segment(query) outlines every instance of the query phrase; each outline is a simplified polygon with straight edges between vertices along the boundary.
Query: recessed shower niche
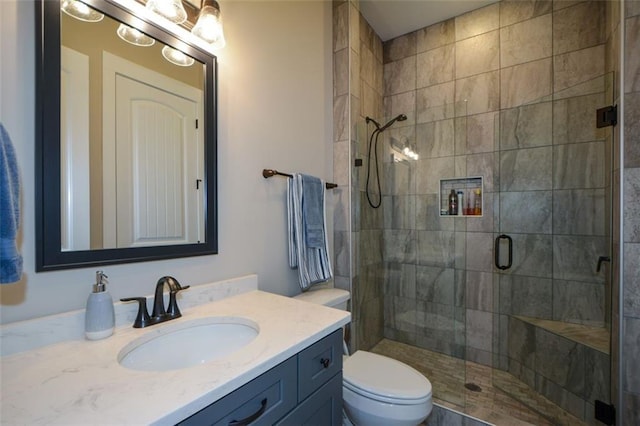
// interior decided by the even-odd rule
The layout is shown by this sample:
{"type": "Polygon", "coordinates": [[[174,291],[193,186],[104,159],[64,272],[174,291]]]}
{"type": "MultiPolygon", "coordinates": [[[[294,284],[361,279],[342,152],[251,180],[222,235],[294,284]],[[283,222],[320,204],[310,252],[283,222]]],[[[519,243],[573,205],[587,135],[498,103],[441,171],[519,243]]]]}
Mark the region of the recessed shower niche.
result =
{"type": "Polygon", "coordinates": [[[440,179],[439,194],[440,216],[452,216],[483,217],[483,176],[476,177],[466,177],[447,179],[440,179]],[[454,201],[451,199],[455,195],[454,201]]]}

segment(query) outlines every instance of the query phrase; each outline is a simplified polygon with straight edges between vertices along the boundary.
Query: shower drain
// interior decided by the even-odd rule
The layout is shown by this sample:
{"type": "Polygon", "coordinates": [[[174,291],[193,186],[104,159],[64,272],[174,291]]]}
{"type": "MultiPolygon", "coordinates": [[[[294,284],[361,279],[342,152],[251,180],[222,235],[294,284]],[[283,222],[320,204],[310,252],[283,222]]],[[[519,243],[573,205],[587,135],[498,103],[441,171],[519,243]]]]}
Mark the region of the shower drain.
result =
{"type": "Polygon", "coordinates": [[[463,386],[469,390],[475,392],[481,392],[482,390],[482,388],[478,385],[474,383],[470,382],[471,383],[467,383],[463,386]]]}

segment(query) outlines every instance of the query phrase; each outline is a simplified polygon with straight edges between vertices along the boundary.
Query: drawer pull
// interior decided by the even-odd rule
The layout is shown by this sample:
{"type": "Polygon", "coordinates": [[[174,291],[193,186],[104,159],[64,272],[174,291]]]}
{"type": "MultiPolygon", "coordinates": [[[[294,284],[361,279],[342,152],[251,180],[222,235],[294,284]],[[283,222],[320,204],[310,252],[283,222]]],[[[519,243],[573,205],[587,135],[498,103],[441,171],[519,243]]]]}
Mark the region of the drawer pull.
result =
{"type": "Polygon", "coordinates": [[[330,359],[326,358],[321,358],[321,360],[320,361],[324,368],[328,368],[330,364],[330,359]]]}
{"type": "Polygon", "coordinates": [[[267,398],[264,398],[261,402],[261,406],[258,411],[249,416],[244,419],[236,421],[237,420],[232,420],[229,424],[229,426],[244,426],[248,425],[259,418],[265,411],[267,407],[267,398]]]}

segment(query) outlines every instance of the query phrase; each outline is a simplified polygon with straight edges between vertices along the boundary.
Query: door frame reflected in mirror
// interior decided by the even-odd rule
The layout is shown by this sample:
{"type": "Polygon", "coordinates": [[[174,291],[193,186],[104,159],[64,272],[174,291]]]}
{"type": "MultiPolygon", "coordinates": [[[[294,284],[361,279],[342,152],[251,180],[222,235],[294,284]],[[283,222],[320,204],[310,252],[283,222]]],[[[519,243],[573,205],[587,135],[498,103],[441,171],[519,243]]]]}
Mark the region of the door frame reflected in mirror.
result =
{"type": "Polygon", "coordinates": [[[218,253],[217,240],[217,110],[217,63],[214,55],[179,39],[155,24],[135,16],[113,3],[102,0],[85,0],[86,4],[119,21],[136,28],[167,45],[180,50],[205,65],[204,109],[205,119],[200,123],[204,136],[204,242],[171,245],[68,251],[62,251],[61,230],[61,169],[60,118],[61,84],[60,1],[38,0],[36,10],[37,19],[36,32],[36,189],[36,272],[43,271],[84,267],[214,254],[218,253]]]}

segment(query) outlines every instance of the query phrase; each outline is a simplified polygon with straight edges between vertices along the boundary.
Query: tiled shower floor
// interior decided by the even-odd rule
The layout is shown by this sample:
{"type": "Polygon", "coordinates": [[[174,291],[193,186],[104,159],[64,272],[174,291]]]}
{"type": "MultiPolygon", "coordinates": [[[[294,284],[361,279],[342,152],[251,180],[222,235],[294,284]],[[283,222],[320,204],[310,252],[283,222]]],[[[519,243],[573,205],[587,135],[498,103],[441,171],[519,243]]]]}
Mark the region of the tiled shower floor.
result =
{"type": "Polygon", "coordinates": [[[424,374],[432,383],[434,395],[434,402],[496,425],[514,426],[525,425],[547,426],[552,425],[585,425],[582,421],[564,411],[507,373],[489,367],[386,339],[382,339],[371,351],[404,362],[424,374]],[[480,386],[481,392],[475,392],[465,388],[463,384],[472,382],[480,386]],[[526,401],[526,405],[519,401],[526,401]]]}

